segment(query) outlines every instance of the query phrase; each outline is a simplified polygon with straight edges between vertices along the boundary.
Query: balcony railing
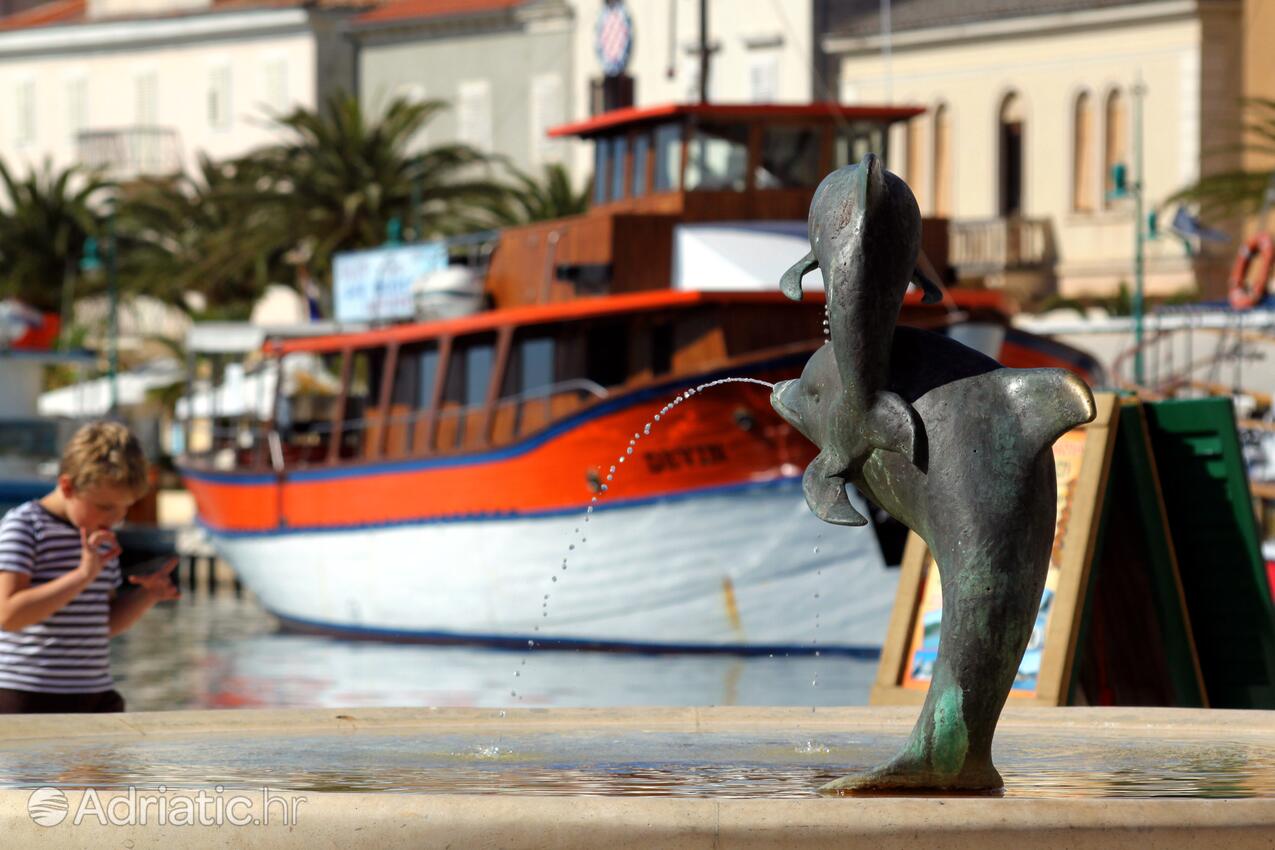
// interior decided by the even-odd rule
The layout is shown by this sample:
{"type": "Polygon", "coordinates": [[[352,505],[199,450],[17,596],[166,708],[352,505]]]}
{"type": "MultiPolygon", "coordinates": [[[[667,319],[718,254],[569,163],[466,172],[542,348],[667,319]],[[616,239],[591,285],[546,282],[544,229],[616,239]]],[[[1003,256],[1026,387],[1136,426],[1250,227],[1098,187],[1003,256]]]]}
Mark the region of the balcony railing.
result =
{"type": "Polygon", "coordinates": [[[182,170],[182,151],[178,132],[170,127],[135,126],[113,129],[103,129],[80,132],[77,137],[78,156],[81,163],[90,168],[102,169],[111,177],[124,180],[144,177],[172,175],[182,170]]]}
{"type": "Polygon", "coordinates": [[[950,262],[962,277],[971,277],[1008,271],[1044,270],[1055,264],[1056,256],[1050,219],[1031,219],[1011,217],[982,220],[953,221],[950,225],[950,262]]]}

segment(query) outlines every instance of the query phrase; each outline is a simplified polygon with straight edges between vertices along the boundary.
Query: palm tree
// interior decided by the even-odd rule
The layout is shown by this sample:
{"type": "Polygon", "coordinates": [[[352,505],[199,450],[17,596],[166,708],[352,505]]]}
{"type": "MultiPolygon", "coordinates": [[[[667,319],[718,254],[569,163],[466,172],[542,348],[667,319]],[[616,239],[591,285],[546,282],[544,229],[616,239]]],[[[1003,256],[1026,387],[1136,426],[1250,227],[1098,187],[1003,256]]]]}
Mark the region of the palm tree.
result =
{"type": "Polygon", "coordinates": [[[20,181],[4,163],[0,161],[0,178],[7,196],[7,205],[0,208],[0,297],[14,297],[42,311],[58,311],[63,305],[63,288],[75,280],[86,238],[99,232],[99,219],[96,210],[113,185],[95,172],[86,172],[75,166],[57,171],[47,158],[40,169],[31,168],[20,181]]]}
{"type": "Polygon", "coordinates": [[[573,190],[569,173],[562,164],[554,163],[544,165],[541,181],[511,165],[507,166],[513,177],[506,196],[498,199],[479,214],[486,214],[490,226],[510,226],[580,214],[587,210],[592,192],[592,180],[588,181],[578,193],[573,190]]]}
{"type": "Polygon", "coordinates": [[[258,193],[256,168],[252,163],[216,162],[201,154],[194,175],[183,174],[174,179],[148,179],[135,184],[121,200],[119,208],[121,271],[134,287],[188,310],[184,295],[189,292],[203,293],[209,305],[215,305],[210,315],[228,318],[246,316],[268,282],[284,272],[280,265],[283,249],[271,240],[265,207],[256,202],[258,193]]]}
{"type": "Polygon", "coordinates": [[[383,245],[391,220],[420,229],[415,238],[463,231],[468,209],[504,196],[504,187],[486,178],[487,156],[465,144],[446,144],[412,153],[411,139],[446,106],[438,101],[393,100],[378,119],[371,120],[354,97],[338,93],[330,98],[321,112],[300,108],[273,121],[289,138],[278,144],[253,152],[243,160],[257,181],[256,201],[261,205],[265,241],[276,248],[297,249],[308,256],[308,267],[318,280],[328,278],[334,252],[383,245]]]}
{"type": "MultiPolygon", "coordinates": [[[[1199,204],[1202,217],[1228,218],[1238,215],[1249,215],[1259,211],[1271,190],[1275,188],[1275,169],[1248,170],[1240,168],[1209,175],[1169,197],[1165,204],[1176,202],[1193,202],[1199,204]]],[[[1245,139],[1241,146],[1243,150],[1266,155],[1275,155],[1275,99],[1246,99],[1243,103],[1248,113],[1243,128],[1245,139]]],[[[1233,148],[1217,153],[1234,153],[1233,148]]]]}

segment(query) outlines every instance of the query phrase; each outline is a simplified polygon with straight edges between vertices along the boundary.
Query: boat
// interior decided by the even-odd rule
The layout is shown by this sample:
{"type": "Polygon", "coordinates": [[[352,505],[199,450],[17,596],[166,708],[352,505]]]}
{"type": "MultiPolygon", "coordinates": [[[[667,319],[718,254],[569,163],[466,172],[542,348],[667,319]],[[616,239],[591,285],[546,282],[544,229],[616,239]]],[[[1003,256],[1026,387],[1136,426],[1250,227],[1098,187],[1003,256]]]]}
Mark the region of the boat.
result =
{"type": "MultiPolygon", "coordinates": [[[[491,309],[427,320],[361,324],[332,332],[264,339],[255,387],[274,398],[257,416],[212,418],[210,430],[188,436],[179,466],[211,541],[244,583],[287,628],[349,637],[655,652],[834,653],[871,657],[879,653],[898,581],[873,529],[837,530],[815,519],[802,498],[801,475],[816,448],[773,413],[766,384],[795,376],[824,339],[822,285],[813,276],[800,303],[778,293],[779,274],[808,250],[804,221],[815,185],[825,172],[885,147],[889,125],[920,113],[912,107],[693,104],[618,110],[552,132],[593,142],[597,177],[593,207],[584,215],[503,230],[475,273],[491,309]]],[[[1009,328],[997,293],[951,291],[940,305],[908,295],[900,321],[951,333],[1019,365],[1067,365],[1080,371],[1097,368],[1078,352],[1009,328]]],[[[944,268],[946,229],[935,225],[922,242],[928,259],[944,268]]]]}
{"type": "Polygon", "coordinates": [[[43,416],[39,413],[38,403],[47,367],[84,365],[92,359],[85,353],[57,351],[54,346],[59,330],[59,316],[39,312],[13,299],[0,300],[0,384],[4,389],[0,402],[0,515],[21,503],[46,495],[56,484],[60,448],[78,423],[67,419],[43,416]]]}

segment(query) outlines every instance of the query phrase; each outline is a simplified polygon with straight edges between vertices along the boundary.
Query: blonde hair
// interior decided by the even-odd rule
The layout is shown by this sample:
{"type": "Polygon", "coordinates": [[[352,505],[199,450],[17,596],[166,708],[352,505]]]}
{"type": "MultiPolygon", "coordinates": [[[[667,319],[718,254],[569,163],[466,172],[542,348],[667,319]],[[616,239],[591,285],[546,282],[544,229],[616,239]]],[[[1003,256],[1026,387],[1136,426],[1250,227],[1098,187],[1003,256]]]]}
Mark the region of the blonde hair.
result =
{"type": "Polygon", "coordinates": [[[138,498],[145,494],[149,487],[147,462],[137,438],[121,423],[106,421],[94,421],[79,428],[64,448],[60,464],[60,473],[69,477],[73,488],[79,490],[98,484],[104,484],[126,488],[138,498]]]}

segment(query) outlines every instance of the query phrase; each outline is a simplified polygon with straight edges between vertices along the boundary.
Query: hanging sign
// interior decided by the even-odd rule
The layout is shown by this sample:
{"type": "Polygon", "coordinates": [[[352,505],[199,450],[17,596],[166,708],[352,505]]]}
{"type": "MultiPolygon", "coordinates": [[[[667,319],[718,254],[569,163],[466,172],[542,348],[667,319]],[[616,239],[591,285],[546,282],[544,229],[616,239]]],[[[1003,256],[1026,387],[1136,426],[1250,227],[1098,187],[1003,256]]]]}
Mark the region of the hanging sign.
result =
{"type": "Polygon", "coordinates": [[[333,256],[333,283],[336,319],[340,322],[378,321],[410,318],[415,314],[411,287],[413,282],[424,276],[448,267],[447,245],[440,241],[434,242],[338,253],[333,256]]]}

